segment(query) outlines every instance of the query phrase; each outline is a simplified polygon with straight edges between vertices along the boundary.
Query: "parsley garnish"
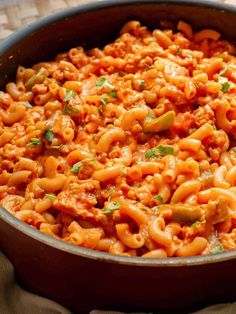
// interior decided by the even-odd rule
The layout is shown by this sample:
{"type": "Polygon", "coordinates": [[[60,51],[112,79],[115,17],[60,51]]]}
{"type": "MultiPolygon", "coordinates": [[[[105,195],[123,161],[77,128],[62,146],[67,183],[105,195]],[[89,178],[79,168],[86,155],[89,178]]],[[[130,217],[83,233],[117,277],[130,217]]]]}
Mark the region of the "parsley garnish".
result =
{"type": "Polygon", "coordinates": [[[167,146],[159,145],[157,148],[158,151],[160,155],[164,155],[173,154],[174,152],[174,148],[171,146],[167,146]]]}
{"type": "Polygon", "coordinates": [[[149,151],[146,152],[145,157],[148,158],[162,157],[164,155],[173,154],[174,152],[174,148],[171,146],[167,146],[159,145],[159,146],[154,148],[149,151]],[[153,150],[157,150],[158,154],[155,151],[153,150]]]}
{"type": "Polygon", "coordinates": [[[117,98],[117,95],[115,91],[112,91],[110,94],[111,97],[113,98],[117,98]]]}
{"type": "Polygon", "coordinates": [[[106,215],[109,214],[114,211],[119,209],[121,205],[119,202],[115,202],[114,205],[111,206],[105,209],[107,210],[103,211],[104,212],[102,213],[106,215]]]}
{"type": "Polygon", "coordinates": [[[211,251],[212,254],[216,254],[220,253],[224,251],[224,247],[221,245],[214,247],[211,251]]]}
{"type": "Polygon", "coordinates": [[[107,87],[111,89],[112,91],[114,88],[114,87],[105,77],[101,77],[97,80],[96,85],[97,86],[101,87],[101,89],[105,87],[107,87]]]}
{"type": "Polygon", "coordinates": [[[64,101],[67,102],[68,102],[76,96],[74,95],[78,95],[77,94],[74,90],[66,89],[66,94],[64,98],[64,101]]]}
{"type": "Polygon", "coordinates": [[[78,174],[79,169],[82,167],[83,163],[81,160],[80,162],[78,162],[75,164],[73,166],[71,170],[72,173],[77,174],[78,174]]]}
{"type": "Polygon", "coordinates": [[[52,200],[52,201],[56,199],[56,196],[53,194],[45,194],[45,198],[52,200]]]}
{"type": "Polygon", "coordinates": [[[156,195],[155,194],[154,199],[160,202],[161,203],[163,203],[163,196],[161,195],[156,195]]]}
{"type": "Polygon", "coordinates": [[[32,146],[41,145],[42,143],[42,141],[40,139],[36,138],[32,138],[31,141],[27,142],[27,145],[32,146]]]}
{"type": "Polygon", "coordinates": [[[147,151],[145,155],[146,158],[154,158],[159,156],[157,155],[156,154],[153,150],[152,150],[148,151],[147,151]]]}
{"type": "Polygon", "coordinates": [[[63,110],[63,113],[66,115],[71,115],[76,114],[80,111],[78,109],[70,105],[66,105],[63,110]]]}
{"type": "Polygon", "coordinates": [[[233,151],[236,152],[236,147],[235,148],[234,146],[233,151]]]}
{"type": "Polygon", "coordinates": [[[197,221],[190,226],[193,227],[193,228],[198,226],[202,223],[199,221],[197,221]]]}
{"type": "Polygon", "coordinates": [[[104,97],[103,99],[102,97],[102,104],[105,105],[107,104],[108,99],[104,97]]]}
{"type": "Polygon", "coordinates": [[[90,163],[91,162],[93,162],[97,161],[97,158],[89,158],[90,163]]]}
{"type": "Polygon", "coordinates": [[[228,79],[224,77],[219,77],[218,82],[222,85],[222,89],[221,89],[223,93],[227,93],[230,87],[230,83],[228,79]]]}
{"type": "Polygon", "coordinates": [[[55,136],[54,135],[53,131],[49,129],[50,130],[45,131],[43,135],[43,136],[48,142],[52,142],[55,136]]]}

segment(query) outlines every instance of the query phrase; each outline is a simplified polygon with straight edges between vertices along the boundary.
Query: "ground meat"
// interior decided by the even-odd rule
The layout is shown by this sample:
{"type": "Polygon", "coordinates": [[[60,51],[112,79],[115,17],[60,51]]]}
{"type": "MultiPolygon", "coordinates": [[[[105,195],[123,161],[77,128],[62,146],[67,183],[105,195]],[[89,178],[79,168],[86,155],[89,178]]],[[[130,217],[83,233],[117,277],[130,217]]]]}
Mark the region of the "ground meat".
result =
{"type": "Polygon", "coordinates": [[[215,118],[214,113],[210,106],[208,105],[207,105],[203,107],[200,107],[196,110],[194,112],[195,122],[198,127],[199,127],[206,123],[215,124],[215,118]]]}
{"type": "Polygon", "coordinates": [[[86,181],[88,182],[78,183],[74,183],[69,186],[69,188],[63,191],[58,194],[57,199],[53,204],[55,208],[70,215],[80,217],[78,216],[85,218],[89,217],[93,217],[94,213],[93,212],[94,206],[97,202],[96,195],[97,191],[100,189],[99,182],[94,180],[86,181]]]}

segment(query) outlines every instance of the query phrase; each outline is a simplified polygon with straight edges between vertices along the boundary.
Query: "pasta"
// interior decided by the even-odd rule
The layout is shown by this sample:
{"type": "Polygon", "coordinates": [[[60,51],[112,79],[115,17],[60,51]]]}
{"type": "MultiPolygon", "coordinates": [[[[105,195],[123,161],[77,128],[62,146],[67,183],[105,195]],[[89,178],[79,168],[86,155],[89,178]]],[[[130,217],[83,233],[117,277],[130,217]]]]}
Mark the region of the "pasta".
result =
{"type": "Polygon", "coordinates": [[[0,205],[17,218],[49,236],[80,246],[122,256],[138,256],[146,258],[162,258],[214,254],[236,248],[236,58],[233,54],[235,49],[229,42],[220,39],[220,33],[210,29],[200,30],[196,34],[188,23],[179,21],[176,32],[170,29],[150,31],[138,21],[130,21],[122,27],[119,38],[102,49],[95,48],[85,52],[80,46],[58,55],[54,61],[38,63],[31,68],[18,67],[15,82],[9,82],[0,94],[0,205]]]}

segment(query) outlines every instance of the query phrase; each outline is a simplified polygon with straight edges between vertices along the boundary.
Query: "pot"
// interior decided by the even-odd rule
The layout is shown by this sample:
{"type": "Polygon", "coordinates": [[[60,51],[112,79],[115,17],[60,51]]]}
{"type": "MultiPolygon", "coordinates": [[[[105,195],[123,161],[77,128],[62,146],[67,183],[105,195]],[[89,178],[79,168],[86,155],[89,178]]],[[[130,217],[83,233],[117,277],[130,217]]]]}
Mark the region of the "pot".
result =
{"type": "MultiPolygon", "coordinates": [[[[55,300],[75,312],[86,313],[92,309],[155,311],[182,313],[192,311],[213,303],[227,302],[236,300],[236,251],[230,251],[215,255],[182,258],[150,259],[134,257],[117,256],[71,245],[47,236],[15,218],[4,209],[0,207],[0,248],[14,265],[17,279],[21,285],[30,290],[41,295],[55,300]]],[[[152,29],[159,26],[159,21],[167,19],[176,22],[181,19],[191,23],[195,29],[199,29],[211,27],[220,31],[226,39],[233,40],[236,36],[236,9],[229,5],[217,4],[210,1],[198,0],[190,1],[150,1],[117,0],[96,2],[74,8],[52,15],[17,32],[0,44],[0,87],[4,88],[5,84],[13,78],[18,65],[29,66],[41,61],[52,60],[57,53],[65,51],[74,46],[80,45],[86,48],[104,45],[116,37],[121,26],[126,22],[132,19],[140,20],[145,25],[152,29]]]]}

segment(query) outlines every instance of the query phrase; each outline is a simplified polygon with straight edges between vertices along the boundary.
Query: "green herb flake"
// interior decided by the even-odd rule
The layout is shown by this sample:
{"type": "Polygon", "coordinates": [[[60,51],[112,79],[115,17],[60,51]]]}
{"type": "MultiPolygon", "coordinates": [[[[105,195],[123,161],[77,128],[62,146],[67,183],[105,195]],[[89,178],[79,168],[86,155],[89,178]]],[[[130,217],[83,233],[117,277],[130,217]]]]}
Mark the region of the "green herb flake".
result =
{"type": "Polygon", "coordinates": [[[43,136],[45,139],[46,140],[49,142],[52,142],[55,137],[53,131],[49,129],[50,130],[45,131],[43,135],[43,136]]]}
{"type": "Polygon", "coordinates": [[[150,70],[156,69],[155,68],[155,66],[151,66],[147,69],[150,70]]]}
{"type": "Polygon", "coordinates": [[[93,162],[97,161],[97,158],[89,158],[90,163],[91,162],[93,162]]]}
{"type": "Polygon", "coordinates": [[[165,155],[174,154],[174,148],[171,146],[167,146],[159,145],[157,148],[158,151],[160,155],[165,155]]]}
{"type": "Polygon", "coordinates": [[[102,97],[102,104],[105,105],[106,105],[108,100],[105,96],[103,99],[102,97]]]}
{"type": "Polygon", "coordinates": [[[201,222],[199,221],[197,221],[190,226],[194,228],[199,226],[200,224],[201,226],[201,222]]]}
{"type": "Polygon", "coordinates": [[[224,247],[221,245],[214,247],[211,251],[212,254],[216,254],[221,253],[224,251],[224,247]]]}
{"type": "Polygon", "coordinates": [[[154,199],[160,202],[161,203],[163,203],[163,196],[161,195],[156,195],[155,194],[154,199]]]}
{"type": "Polygon", "coordinates": [[[56,197],[54,194],[45,194],[45,198],[46,198],[53,201],[57,198],[56,197]]]}
{"type": "Polygon", "coordinates": [[[227,71],[228,70],[226,65],[219,73],[219,76],[223,76],[227,71]]]}
{"type": "Polygon", "coordinates": [[[31,146],[41,145],[42,143],[42,141],[40,139],[36,138],[32,138],[31,141],[27,142],[26,145],[31,146]]]}
{"type": "Polygon", "coordinates": [[[72,173],[74,174],[78,174],[79,169],[82,167],[83,163],[81,160],[80,162],[78,162],[75,164],[73,166],[71,170],[72,173]]]}
{"type": "Polygon", "coordinates": [[[101,89],[105,87],[107,87],[111,89],[112,91],[114,88],[114,87],[105,77],[101,77],[97,80],[96,85],[97,86],[101,87],[101,89]]]}
{"type": "Polygon", "coordinates": [[[230,83],[228,79],[224,77],[219,77],[218,82],[222,85],[222,89],[221,89],[223,93],[227,93],[230,87],[230,83]]]}
{"type": "Polygon", "coordinates": [[[28,102],[24,102],[23,105],[28,109],[33,108],[33,106],[28,102]]]}
{"type": "Polygon", "coordinates": [[[111,97],[113,98],[117,98],[117,95],[115,91],[112,91],[110,94],[111,97]]]}
{"type": "Polygon", "coordinates": [[[145,157],[148,158],[153,158],[158,157],[154,151],[152,150],[150,150],[146,152],[145,157]]]}
{"type": "Polygon", "coordinates": [[[236,148],[235,146],[232,150],[236,153],[236,148]]]}
{"type": "Polygon", "coordinates": [[[79,110],[71,105],[65,105],[63,109],[63,113],[66,115],[71,115],[76,114],[80,111],[79,110]]]}
{"type": "Polygon", "coordinates": [[[103,214],[107,215],[108,214],[109,214],[114,211],[119,209],[121,205],[119,202],[115,202],[113,205],[105,209],[107,210],[103,211],[103,214]]]}
{"type": "Polygon", "coordinates": [[[74,90],[66,89],[66,94],[64,98],[64,101],[67,102],[68,102],[76,96],[77,94],[74,90]]]}

